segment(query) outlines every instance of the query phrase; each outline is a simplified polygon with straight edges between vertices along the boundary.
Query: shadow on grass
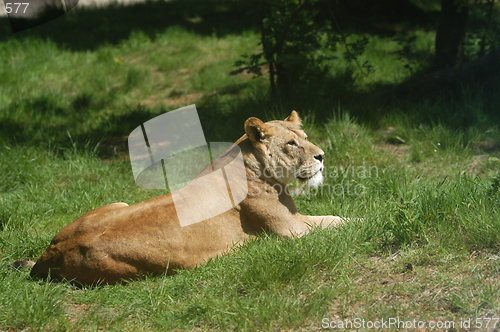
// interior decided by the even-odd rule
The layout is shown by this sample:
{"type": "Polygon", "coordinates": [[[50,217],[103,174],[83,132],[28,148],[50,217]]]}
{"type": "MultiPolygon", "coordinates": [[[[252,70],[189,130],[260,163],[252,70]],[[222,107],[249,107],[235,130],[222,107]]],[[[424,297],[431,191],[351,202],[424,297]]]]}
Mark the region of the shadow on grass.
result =
{"type": "MultiPolygon", "coordinates": [[[[101,158],[109,158],[115,154],[128,154],[127,141],[128,136],[135,128],[161,114],[174,110],[181,106],[162,106],[150,107],[139,104],[120,106],[120,109],[108,108],[106,112],[95,111],[106,108],[106,100],[102,101],[87,95],[76,95],[69,104],[56,96],[45,94],[34,97],[28,97],[15,102],[4,109],[7,115],[0,122],[0,142],[8,146],[17,145],[29,145],[49,148],[56,153],[73,148],[94,150],[98,146],[97,150],[101,158]]],[[[273,105],[265,91],[258,91],[250,96],[243,91],[249,88],[243,83],[222,88],[218,93],[205,95],[195,102],[205,135],[207,141],[231,142],[243,135],[243,125],[245,120],[253,115],[269,121],[269,115],[273,105]],[[241,94],[241,98],[236,97],[241,94]]]]}
{"type": "MultiPolygon", "coordinates": [[[[246,119],[253,116],[258,117],[265,121],[284,118],[293,110],[297,110],[308,124],[320,128],[332,118],[346,112],[355,120],[377,130],[387,116],[396,115],[408,117],[417,126],[424,124],[437,124],[460,130],[472,126],[487,126],[492,124],[492,119],[498,118],[497,109],[499,97],[495,94],[488,93],[489,89],[479,86],[464,87],[462,93],[440,93],[437,100],[420,96],[417,101],[418,91],[411,96],[382,101],[378,92],[357,92],[354,83],[353,71],[347,70],[334,76],[324,76],[317,80],[313,79],[309,82],[297,83],[294,93],[284,93],[280,96],[274,97],[270,96],[268,87],[264,84],[252,84],[252,80],[220,87],[215,93],[205,94],[195,101],[207,141],[218,141],[229,142],[237,140],[244,133],[243,126],[246,119]]],[[[127,154],[127,136],[139,125],[159,115],[177,108],[165,106],[149,107],[141,104],[126,105],[124,109],[96,113],[92,110],[105,109],[109,101],[83,94],[75,96],[69,105],[55,97],[47,95],[19,100],[5,110],[13,116],[4,119],[0,124],[0,139],[9,144],[52,146],[60,149],[71,148],[75,145],[92,149],[100,144],[99,155],[103,158],[108,158],[116,154],[127,154]]]]}
{"type": "Polygon", "coordinates": [[[198,1],[194,0],[165,1],[148,1],[125,6],[114,3],[105,7],[89,7],[79,6],[61,17],[31,29],[15,33],[11,31],[7,17],[0,18],[0,42],[12,38],[34,38],[51,40],[61,47],[76,51],[94,50],[105,44],[116,44],[128,38],[133,31],[141,31],[154,40],[157,34],[162,32],[170,26],[180,26],[190,31],[203,35],[215,35],[219,37],[229,34],[238,34],[257,27],[248,13],[255,5],[255,1],[217,0],[198,1]]]}

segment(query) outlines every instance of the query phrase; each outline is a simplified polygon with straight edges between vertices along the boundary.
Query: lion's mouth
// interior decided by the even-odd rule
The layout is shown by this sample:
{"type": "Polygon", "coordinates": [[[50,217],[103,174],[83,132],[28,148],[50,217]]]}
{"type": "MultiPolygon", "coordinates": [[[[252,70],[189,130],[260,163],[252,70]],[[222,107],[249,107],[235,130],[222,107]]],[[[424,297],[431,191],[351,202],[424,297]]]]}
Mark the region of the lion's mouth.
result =
{"type": "Polygon", "coordinates": [[[298,180],[301,182],[306,182],[313,178],[315,176],[319,173],[319,171],[310,176],[298,176],[297,179],[298,180]]]}
{"type": "Polygon", "coordinates": [[[309,186],[316,188],[320,186],[321,185],[323,181],[323,176],[321,170],[321,169],[310,175],[304,176],[305,175],[297,176],[297,180],[301,183],[306,184],[309,186]]]}
{"type": "Polygon", "coordinates": [[[301,182],[305,182],[309,181],[314,178],[320,176],[322,177],[322,173],[323,167],[322,165],[318,167],[310,167],[307,171],[303,170],[301,171],[303,172],[296,172],[299,174],[296,174],[296,179],[300,181],[301,182]]]}
{"type": "Polygon", "coordinates": [[[314,173],[309,175],[309,174],[305,176],[297,176],[297,180],[299,180],[299,182],[308,182],[315,178],[319,176],[322,176],[321,171],[322,170],[319,170],[314,173]]]}

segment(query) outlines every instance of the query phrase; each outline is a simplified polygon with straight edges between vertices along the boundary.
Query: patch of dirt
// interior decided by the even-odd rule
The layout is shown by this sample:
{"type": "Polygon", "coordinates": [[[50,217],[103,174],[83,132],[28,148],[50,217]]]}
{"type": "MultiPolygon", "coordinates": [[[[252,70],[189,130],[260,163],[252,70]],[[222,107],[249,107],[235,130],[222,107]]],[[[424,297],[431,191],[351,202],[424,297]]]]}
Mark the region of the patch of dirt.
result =
{"type": "Polygon", "coordinates": [[[373,146],[375,147],[375,148],[380,150],[385,153],[389,154],[398,158],[399,159],[407,159],[409,158],[412,147],[410,145],[404,144],[394,144],[384,143],[380,143],[373,146]]]}
{"type": "Polygon", "coordinates": [[[477,175],[477,176],[485,174],[484,165],[488,160],[488,156],[486,155],[477,155],[472,157],[472,161],[468,167],[466,173],[472,175],[477,175]]]}
{"type": "Polygon", "coordinates": [[[481,141],[474,145],[473,150],[472,148],[473,153],[478,154],[485,153],[483,152],[489,153],[496,154],[500,155],[500,142],[498,142],[490,140],[483,140],[485,141],[481,141]]]}
{"type": "Polygon", "coordinates": [[[147,107],[154,107],[158,105],[162,104],[166,105],[170,107],[179,107],[187,105],[193,104],[197,101],[203,97],[203,93],[192,93],[190,94],[180,94],[175,98],[169,97],[171,98],[166,98],[163,94],[159,94],[151,95],[141,101],[141,104],[147,107]]]}

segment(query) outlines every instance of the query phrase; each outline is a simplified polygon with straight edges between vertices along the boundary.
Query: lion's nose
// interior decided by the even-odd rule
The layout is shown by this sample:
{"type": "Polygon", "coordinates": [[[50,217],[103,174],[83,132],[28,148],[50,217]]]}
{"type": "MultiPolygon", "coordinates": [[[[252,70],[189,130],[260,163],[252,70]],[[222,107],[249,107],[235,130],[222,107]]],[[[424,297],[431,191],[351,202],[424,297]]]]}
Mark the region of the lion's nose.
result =
{"type": "Polygon", "coordinates": [[[321,162],[323,162],[324,158],[324,154],[317,154],[319,155],[315,155],[314,158],[321,162]]]}

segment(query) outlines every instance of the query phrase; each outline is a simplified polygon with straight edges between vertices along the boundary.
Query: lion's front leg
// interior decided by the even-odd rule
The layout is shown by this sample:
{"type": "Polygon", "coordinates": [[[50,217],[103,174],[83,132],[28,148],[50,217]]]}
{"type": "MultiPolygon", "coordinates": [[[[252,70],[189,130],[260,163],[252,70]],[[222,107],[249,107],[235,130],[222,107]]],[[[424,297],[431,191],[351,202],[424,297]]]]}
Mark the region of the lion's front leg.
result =
{"type": "Polygon", "coordinates": [[[335,227],[343,224],[348,221],[349,221],[349,218],[344,218],[336,216],[332,216],[326,215],[328,216],[303,216],[307,218],[307,219],[306,223],[310,224],[312,226],[318,226],[322,228],[331,227],[335,227]]]}
{"type": "Polygon", "coordinates": [[[330,215],[322,216],[313,216],[301,215],[303,221],[307,226],[301,234],[296,234],[299,236],[305,235],[310,232],[311,229],[318,227],[323,228],[332,227],[336,227],[344,224],[349,221],[349,218],[344,218],[336,216],[328,216],[330,215]]]}

